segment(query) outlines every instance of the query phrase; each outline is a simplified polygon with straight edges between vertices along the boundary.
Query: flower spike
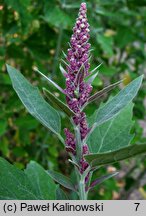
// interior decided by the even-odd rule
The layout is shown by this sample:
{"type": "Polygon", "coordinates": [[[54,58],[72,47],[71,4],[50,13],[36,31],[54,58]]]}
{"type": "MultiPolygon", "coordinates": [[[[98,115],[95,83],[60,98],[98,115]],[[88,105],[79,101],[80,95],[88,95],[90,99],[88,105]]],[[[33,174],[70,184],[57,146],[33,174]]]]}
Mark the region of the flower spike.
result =
{"type": "MultiPolygon", "coordinates": [[[[88,146],[83,142],[90,130],[88,126],[86,118],[86,113],[82,112],[82,108],[87,101],[90,96],[92,89],[91,82],[85,82],[86,77],[90,75],[89,71],[90,65],[89,61],[90,59],[90,43],[88,42],[90,37],[89,32],[89,25],[87,19],[86,13],[87,11],[86,7],[86,3],[82,3],[80,7],[79,13],[75,25],[73,29],[73,33],[70,40],[69,47],[66,58],[67,62],[63,61],[66,66],[66,70],[67,74],[65,74],[66,80],[66,87],[65,91],[67,96],[66,95],[66,100],[69,107],[75,114],[72,119],[76,128],[78,126],[81,143],[77,141],[74,135],[67,129],[65,129],[66,141],[66,150],[76,156],[76,149],[78,145],[81,145],[81,154],[79,159],[78,157],[79,170],[82,175],[89,166],[88,162],[84,158],[85,154],[89,153],[88,146]]],[[[85,180],[88,181],[88,175],[85,180]]]]}

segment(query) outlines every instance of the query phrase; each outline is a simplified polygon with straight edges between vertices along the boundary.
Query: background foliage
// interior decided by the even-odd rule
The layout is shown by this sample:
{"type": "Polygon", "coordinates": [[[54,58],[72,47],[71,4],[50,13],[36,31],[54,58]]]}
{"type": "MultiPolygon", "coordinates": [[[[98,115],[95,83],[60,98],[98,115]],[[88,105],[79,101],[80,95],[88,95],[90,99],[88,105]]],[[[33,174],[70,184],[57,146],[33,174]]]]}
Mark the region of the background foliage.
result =
{"type": "MultiPolygon", "coordinates": [[[[35,160],[46,168],[58,170],[63,173],[73,178],[74,174],[67,160],[67,156],[61,144],[58,140],[55,135],[48,131],[33,118],[26,111],[13,90],[5,66],[5,62],[19,69],[34,85],[43,86],[48,86],[39,75],[34,72],[33,68],[36,66],[48,76],[54,79],[58,84],[64,88],[64,80],[59,70],[59,66],[60,60],[63,56],[62,52],[68,49],[68,42],[71,35],[75,19],[77,15],[79,6],[82,1],[48,0],[37,1],[31,0],[4,0],[0,2],[0,105],[0,154],[21,169],[31,160],[35,160]]],[[[111,83],[122,78],[126,78],[120,87],[121,88],[127,84],[134,78],[142,74],[146,74],[146,45],[145,41],[146,35],[146,1],[128,0],[93,0],[87,1],[88,13],[88,19],[90,24],[91,36],[90,42],[93,48],[91,62],[91,68],[93,68],[102,62],[99,75],[95,80],[93,84],[95,90],[99,90],[111,83]]],[[[109,180],[98,187],[92,192],[91,199],[126,199],[130,198],[145,199],[146,178],[145,174],[146,170],[146,161],[144,156],[138,156],[137,158],[129,161],[118,163],[113,166],[107,166],[98,171],[96,177],[116,169],[121,171],[118,177],[109,180]]],[[[142,143],[146,141],[145,127],[145,106],[146,84],[144,79],[143,85],[135,101],[134,112],[134,123],[132,131],[136,134],[133,143],[139,142],[142,143]]],[[[86,110],[89,115],[100,105],[98,100],[86,110]]],[[[63,116],[62,124],[62,128],[69,124],[63,113],[59,113],[63,116]]],[[[61,96],[53,88],[52,91],[56,96],[61,96]]]]}

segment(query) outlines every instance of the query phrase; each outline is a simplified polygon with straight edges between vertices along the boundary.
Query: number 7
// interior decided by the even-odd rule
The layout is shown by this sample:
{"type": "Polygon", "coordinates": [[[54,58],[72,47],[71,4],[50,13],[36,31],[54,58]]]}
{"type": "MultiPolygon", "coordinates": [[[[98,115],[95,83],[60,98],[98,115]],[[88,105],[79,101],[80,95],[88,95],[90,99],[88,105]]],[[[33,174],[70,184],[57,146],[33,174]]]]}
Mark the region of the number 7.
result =
{"type": "Polygon", "coordinates": [[[138,205],[139,207],[140,203],[134,203],[136,206],[135,212],[136,211],[138,210],[138,205]]]}

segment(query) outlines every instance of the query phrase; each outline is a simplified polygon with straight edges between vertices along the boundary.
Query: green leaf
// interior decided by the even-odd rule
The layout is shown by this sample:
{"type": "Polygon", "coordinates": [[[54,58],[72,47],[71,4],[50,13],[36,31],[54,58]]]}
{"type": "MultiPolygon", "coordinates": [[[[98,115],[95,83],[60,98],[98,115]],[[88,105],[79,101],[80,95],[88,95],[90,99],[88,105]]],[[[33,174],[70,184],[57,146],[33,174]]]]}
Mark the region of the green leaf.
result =
{"type": "Polygon", "coordinates": [[[33,161],[31,161],[27,166],[25,173],[30,181],[32,185],[32,187],[35,192],[38,198],[39,197],[43,200],[53,200],[55,199],[56,191],[56,185],[52,179],[47,173],[40,165],[33,161]]]}
{"type": "Polygon", "coordinates": [[[43,98],[39,92],[37,87],[32,86],[25,78],[21,73],[14,68],[8,65],[7,64],[7,69],[12,82],[13,87],[18,95],[20,99],[26,108],[30,113],[31,114],[45,126],[53,132],[59,135],[60,130],[61,128],[60,117],[56,110],[51,107],[43,98]]]}
{"type": "MultiPolygon", "coordinates": [[[[66,70],[63,68],[61,64],[59,66],[60,70],[64,77],[65,75],[66,77],[67,73],[66,70]]],[[[64,53],[64,52],[63,51],[63,53],[64,53]]]]}
{"type": "Polygon", "coordinates": [[[109,179],[112,177],[116,176],[119,172],[113,172],[115,173],[105,175],[98,178],[91,183],[89,187],[89,190],[100,184],[109,179]]]}
{"type": "Polygon", "coordinates": [[[97,76],[99,72],[97,70],[96,73],[93,74],[88,76],[88,77],[85,78],[85,82],[89,84],[93,84],[92,83],[95,79],[97,76]]]}
{"type": "Polygon", "coordinates": [[[32,187],[31,183],[23,171],[19,170],[19,169],[12,165],[2,158],[0,158],[0,199],[3,200],[36,200],[41,198],[39,197],[38,197],[32,187]]]}
{"type": "Polygon", "coordinates": [[[92,132],[89,138],[87,143],[89,147],[91,153],[114,151],[118,149],[122,148],[128,145],[134,136],[130,134],[130,131],[133,123],[132,120],[132,115],[133,105],[134,104],[130,103],[118,114],[113,118],[99,126],[92,132]]]}
{"type": "Polygon", "coordinates": [[[45,78],[45,80],[55,87],[62,93],[64,94],[64,90],[56,83],[45,75],[36,68],[35,67],[34,71],[38,72],[41,76],[45,78]]]}
{"type": "Polygon", "coordinates": [[[123,80],[119,81],[113,84],[106,87],[93,95],[89,97],[88,102],[88,104],[94,101],[95,100],[99,99],[101,97],[106,93],[110,91],[119,85],[123,80]]]}
{"type": "Polygon", "coordinates": [[[102,64],[103,63],[100,64],[91,71],[88,76],[84,78],[84,81],[87,83],[91,84],[94,80],[98,74],[97,68],[98,69],[102,64]]]}
{"type": "Polygon", "coordinates": [[[56,191],[56,200],[68,200],[68,198],[65,192],[61,189],[59,185],[58,184],[56,191]]]}
{"type": "Polygon", "coordinates": [[[95,129],[96,127],[106,122],[114,117],[127,105],[131,102],[136,95],[141,85],[143,77],[143,75],[134,80],[127,86],[122,90],[114,97],[98,110],[95,114],[95,122],[90,132],[87,137],[87,140],[95,129]]]}
{"type": "Polygon", "coordinates": [[[45,88],[43,88],[44,93],[48,99],[49,101],[50,102],[57,106],[59,108],[64,112],[65,112],[68,117],[72,117],[76,114],[71,110],[70,111],[69,107],[60,100],[48,90],[45,88]]]}
{"type": "Polygon", "coordinates": [[[109,164],[123,160],[137,155],[140,154],[146,153],[146,144],[134,144],[136,145],[131,145],[127,147],[111,152],[101,153],[85,155],[85,159],[89,162],[92,167],[95,167],[101,165],[109,164]]]}
{"type": "Polygon", "coordinates": [[[53,171],[48,171],[48,173],[50,176],[52,178],[61,185],[64,186],[64,187],[74,191],[76,191],[75,187],[71,180],[72,179],[70,179],[67,177],[57,172],[53,171]]]}
{"type": "Polygon", "coordinates": [[[43,200],[47,199],[48,200],[55,199],[56,189],[56,185],[48,175],[46,171],[38,164],[37,163],[32,161],[27,167],[28,168],[24,171],[20,170],[2,158],[0,158],[0,186],[1,184],[0,191],[0,199],[3,200],[3,199],[8,200],[8,199],[13,200],[38,200],[42,199],[43,200]]]}

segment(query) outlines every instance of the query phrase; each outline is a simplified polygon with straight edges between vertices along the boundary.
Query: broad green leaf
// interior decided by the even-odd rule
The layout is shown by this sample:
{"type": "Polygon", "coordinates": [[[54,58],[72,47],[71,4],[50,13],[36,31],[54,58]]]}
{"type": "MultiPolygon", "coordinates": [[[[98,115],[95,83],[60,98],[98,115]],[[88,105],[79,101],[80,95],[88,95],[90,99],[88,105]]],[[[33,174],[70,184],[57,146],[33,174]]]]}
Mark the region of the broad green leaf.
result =
{"type": "Polygon", "coordinates": [[[47,173],[41,166],[34,162],[32,162],[28,165],[26,170],[24,171],[20,170],[2,158],[0,158],[0,186],[1,184],[0,191],[0,200],[4,199],[9,200],[7,199],[13,200],[17,199],[18,200],[38,200],[42,199],[43,200],[47,199],[48,200],[55,199],[56,193],[56,185],[48,175],[47,173]]]}
{"type": "Polygon", "coordinates": [[[117,150],[112,152],[100,153],[85,155],[85,159],[90,163],[92,167],[95,167],[101,165],[109,164],[123,160],[137,155],[140,154],[146,153],[146,144],[134,144],[136,145],[131,145],[127,147],[117,150]]]}
{"type": "Polygon", "coordinates": [[[56,193],[56,185],[52,179],[47,173],[40,165],[33,161],[31,161],[27,166],[26,170],[25,171],[26,176],[27,176],[30,181],[32,185],[32,187],[35,192],[38,198],[39,197],[43,200],[51,200],[55,199],[56,193]]]}
{"type": "Polygon", "coordinates": [[[97,126],[98,126],[106,122],[114,117],[127,105],[131,102],[136,95],[141,85],[143,77],[143,75],[134,80],[127,86],[122,90],[114,97],[110,100],[95,113],[95,122],[90,133],[88,134],[87,139],[88,139],[97,126]]]}
{"type": "Polygon", "coordinates": [[[43,88],[44,93],[48,99],[49,101],[50,102],[57,106],[59,108],[65,113],[67,113],[65,114],[69,117],[73,117],[75,114],[72,110],[68,109],[70,108],[60,100],[48,90],[45,88],[43,88]]]}
{"type": "Polygon", "coordinates": [[[56,110],[51,107],[43,98],[39,92],[37,87],[32,86],[19,71],[12,67],[8,65],[7,64],[7,69],[12,82],[13,87],[18,95],[20,99],[26,108],[30,113],[31,114],[45,126],[53,132],[57,134],[58,135],[60,131],[61,125],[60,121],[60,117],[56,110]]]}
{"type": "Polygon", "coordinates": [[[88,140],[88,145],[91,153],[96,153],[103,152],[114,151],[124,147],[128,145],[134,136],[130,134],[130,131],[133,123],[132,120],[132,115],[133,105],[134,104],[130,103],[119,113],[114,117],[108,121],[98,126],[91,134],[88,140]]]}
{"type": "Polygon", "coordinates": [[[58,184],[56,191],[56,200],[68,200],[68,198],[65,192],[61,189],[59,185],[58,184]]]}
{"type": "Polygon", "coordinates": [[[76,191],[75,187],[72,182],[71,179],[70,179],[67,177],[57,172],[53,171],[48,171],[48,173],[50,176],[52,178],[58,183],[66,188],[70,189],[71,190],[76,191]]]}
{"type": "Polygon", "coordinates": [[[114,97],[101,108],[98,112],[97,116],[96,121],[98,125],[102,123],[107,121],[107,120],[112,118],[122,110],[127,104],[131,102],[136,95],[141,85],[143,77],[143,75],[134,80],[127,86],[122,90],[114,97]]]}
{"type": "Polygon", "coordinates": [[[41,198],[38,196],[37,195],[33,189],[31,183],[23,171],[19,170],[19,169],[12,165],[2,158],[0,158],[0,199],[3,200],[36,200],[41,198]]]}

